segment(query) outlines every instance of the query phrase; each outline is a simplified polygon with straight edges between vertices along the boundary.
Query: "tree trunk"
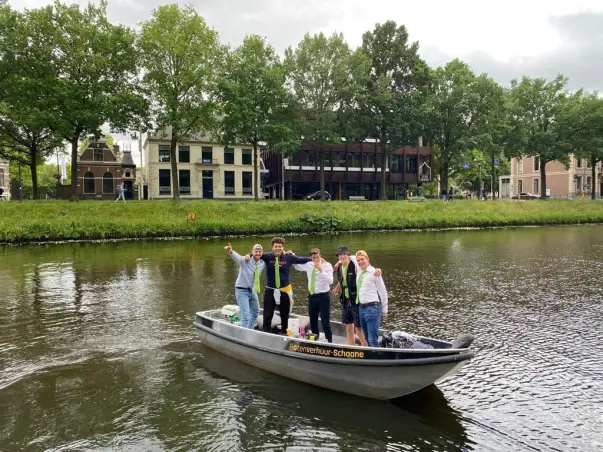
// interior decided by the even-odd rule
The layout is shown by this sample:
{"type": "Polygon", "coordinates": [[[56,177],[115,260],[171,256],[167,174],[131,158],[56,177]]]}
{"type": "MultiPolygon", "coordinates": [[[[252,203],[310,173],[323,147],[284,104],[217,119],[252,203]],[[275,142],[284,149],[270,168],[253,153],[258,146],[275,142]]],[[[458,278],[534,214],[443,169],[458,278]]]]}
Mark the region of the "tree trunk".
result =
{"type": "Polygon", "coordinates": [[[71,201],[77,201],[78,199],[78,141],[79,135],[72,138],[71,143],[71,186],[72,190],[71,201]]]}
{"type": "Polygon", "coordinates": [[[320,166],[320,193],[321,191],[320,197],[321,201],[325,201],[325,185],[324,164],[324,152],[321,147],[318,152],[319,156],[320,166]]]}
{"type": "Polygon", "coordinates": [[[34,200],[38,199],[38,186],[37,163],[37,150],[35,146],[30,150],[31,156],[29,164],[30,170],[31,171],[33,198],[34,200]]]}
{"type": "Polygon", "coordinates": [[[596,168],[597,160],[594,155],[591,155],[591,199],[594,200],[596,199],[596,168]]]}
{"type": "Polygon", "coordinates": [[[439,191],[438,196],[441,200],[444,190],[447,196],[448,192],[448,175],[449,167],[446,149],[442,149],[442,164],[440,170],[440,187],[439,191]]]}
{"type": "Polygon", "coordinates": [[[254,200],[257,201],[259,200],[259,184],[258,157],[257,140],[255,140],[253,144],[253,154],[254,176],[254,200]]]}
{"type": "Polygon", "coordinates": [[[540,165],[541,187],[541,194],[540,198],[544,200],[546,200],[546,167],[547,161],[543,161],[541,157],[540,160],[540,165]]]}
{"type": "Polygon", "coordinates": [[[179,200],[180,196],[179,189],[179,179],[177,159],[176,149],[177,145],[177,137],[172,128],[172,134],[170,148],[172,180],[173,192],[173,200],[179,200]]]}

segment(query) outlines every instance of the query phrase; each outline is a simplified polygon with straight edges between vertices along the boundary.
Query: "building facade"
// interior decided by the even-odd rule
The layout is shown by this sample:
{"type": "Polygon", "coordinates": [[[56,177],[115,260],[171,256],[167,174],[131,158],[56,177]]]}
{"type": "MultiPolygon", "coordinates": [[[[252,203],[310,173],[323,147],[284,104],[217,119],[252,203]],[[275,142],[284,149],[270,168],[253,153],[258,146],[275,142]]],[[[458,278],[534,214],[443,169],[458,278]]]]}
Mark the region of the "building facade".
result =
{"type": "Polygon", "coordinates": [[[4,160],[0,159],[0,200],[10,200],[10,181],[9,162],[4,160]]]}
{"type": "MultiPolygon", "coordinates": [[[[181,198],[198,199],[254,199],[253,150],[251,145],[224,146],[202,136],[192,136],[177,144],[176,156],[178,168],[179,194],[181,198]]],[[[143,148],[143,156],[145,164],[144,185],[144,199],[154,199],[171,198],[173,194],[172,173],[170,146],[170,133],[163,135],[147,136],[143,148]]]]}
{"type": "MultiPolygon", "coordinates": [[[[583,196],[591,197],[592,177],[592,168],[589,160],[583,159],[577,159],[571,155],[569,169],[559,161],[549,162],[546,166],[546,179],[547,191],[546,195],[552,198],[579,198],[583,196]]],[[[515,197],[521,193],[529,193],[541,196],[542,188],[539,157],[525,157],[511,159],[511,174],[507,176],[501,176],[499,180],[501,197],[515,197]]],[[[595,169],[595,195],[600,198],[603,192],[602,167],[600,162],[595,169]]]]}
{"type": "MultiPolygon", "coordinates": [[[[382,158],[380,145],[374,140],[366,140],[361,143],[349,143],[343,142],[329,147],[324,153],[324,166],[326,190],[334,200],[360,199],[373,200],[379,198],[381,180],[382,158]]],[[[319,155],[315,147],[309,143],[303,143],[301,149],[288,158],[283,158],[278,154],[265,151],[263,157],[268,171],[266,177],[265,186],[270,198],[280,198],[284,195],[285,199],[300,199],[320,189],[320,166],[319,155]]],[[[386,164],[386,177],[389,199],[404,199],[407,191],[413,187],[419,192],[423,183],[432,182],[433,148],[429,146],[423,146],[421,140],[416,148],[408,146],[397,149],[386,164]]]]}
{"type": "Polygon", "coordinates": [[[123,182],[126,190],[125,199],[138,199],[138,187],[135,183],[136,177],[136,167],[130,151],[121,152],[118,145],[110,146],[103,140],[90,143],[84,151],[78,157],[78,183],[77,190],[79,199],[112,200],[117,199],[118,186],[123,182]]]}

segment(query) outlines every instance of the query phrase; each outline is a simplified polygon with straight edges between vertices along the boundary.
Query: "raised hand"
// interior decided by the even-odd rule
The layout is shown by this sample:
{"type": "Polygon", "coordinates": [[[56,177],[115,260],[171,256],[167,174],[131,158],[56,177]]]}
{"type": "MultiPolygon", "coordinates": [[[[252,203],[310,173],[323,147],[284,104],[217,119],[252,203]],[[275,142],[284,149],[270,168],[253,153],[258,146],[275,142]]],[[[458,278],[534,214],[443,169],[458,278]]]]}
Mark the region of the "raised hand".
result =
{"type": "Polygon", "coordinates": [[[381,277],[382,275],[381,269],[379,268],[377,268],[374,273],[376,277],[381,277]]]}
{"type": "Polygon", "coordinates": [[[228,245],[223,248],[230,254],[232,254],[232,246],[230,242],[228,242],[228,245]]]}

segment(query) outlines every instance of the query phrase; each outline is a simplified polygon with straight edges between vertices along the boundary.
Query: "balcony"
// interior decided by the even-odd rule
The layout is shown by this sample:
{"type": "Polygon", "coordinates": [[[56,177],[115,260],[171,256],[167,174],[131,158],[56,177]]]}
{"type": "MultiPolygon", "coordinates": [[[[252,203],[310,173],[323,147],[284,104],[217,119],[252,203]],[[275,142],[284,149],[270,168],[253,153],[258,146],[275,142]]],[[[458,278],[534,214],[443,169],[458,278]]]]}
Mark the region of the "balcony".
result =
{"type": "Polygon", "coordinates": [[[219,165],[218,160],[219,159],[202,158],[195,161],[195,165],[206,166],[215,166],[219,165]]]}

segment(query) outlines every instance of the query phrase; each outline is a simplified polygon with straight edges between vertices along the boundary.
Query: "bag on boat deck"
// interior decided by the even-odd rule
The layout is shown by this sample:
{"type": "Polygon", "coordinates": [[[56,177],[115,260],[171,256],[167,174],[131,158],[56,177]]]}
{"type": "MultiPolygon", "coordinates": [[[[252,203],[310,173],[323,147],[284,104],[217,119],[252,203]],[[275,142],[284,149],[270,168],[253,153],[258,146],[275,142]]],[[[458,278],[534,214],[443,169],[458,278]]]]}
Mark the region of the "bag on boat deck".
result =
{"type": "Polygon", "coordinates": [[[400,331],[389,331],[384,333],[382,339],[381,343],[381,347],[390,348],[417,349],[433,349],[433,346],[420,341],[420,340],[411,334],[400,331]]]}

